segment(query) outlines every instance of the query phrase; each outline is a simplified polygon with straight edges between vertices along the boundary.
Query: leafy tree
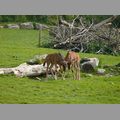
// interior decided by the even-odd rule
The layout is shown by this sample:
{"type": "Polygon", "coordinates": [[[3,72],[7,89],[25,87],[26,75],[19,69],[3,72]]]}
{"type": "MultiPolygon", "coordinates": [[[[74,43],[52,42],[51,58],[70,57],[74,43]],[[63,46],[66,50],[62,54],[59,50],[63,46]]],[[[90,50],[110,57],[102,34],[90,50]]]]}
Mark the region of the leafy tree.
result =
{"type": "Polygon", "coordinates": [[[15,22],[26,22],[27,21],[27,17],[24,15],[18,15],[16,16],[15,17],[15,22]]]}
{"type": "MultiPolygon", "coordinates": [[[[52,25],[56,25],[58,22],[58,18],[62,17],[63,19],[69,22],[73,20],[77,15],[0,15],[0,22],[25,22],[27,21],[36,22],[52,25]]],[[[86,20],[87,21],[89,22],[90,21],[93,19],[95,24],[101,21],[110,17],[110,15],[83,15],[83,16],[86,20]]],[[[120,15],[118,18],[113,21],[113,25],[116,27],[120,27],[120,15]]]]}

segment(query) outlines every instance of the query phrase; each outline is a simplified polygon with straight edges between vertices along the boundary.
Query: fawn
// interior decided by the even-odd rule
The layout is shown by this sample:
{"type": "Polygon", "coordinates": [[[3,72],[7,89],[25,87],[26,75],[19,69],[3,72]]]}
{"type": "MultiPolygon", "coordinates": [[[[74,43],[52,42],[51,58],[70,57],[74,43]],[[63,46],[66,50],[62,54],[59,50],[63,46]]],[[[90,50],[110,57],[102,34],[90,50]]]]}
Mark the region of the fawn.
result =
{"type": "Polygon", "coordinates": [[[65,60],[67,63],[69,71],[71,68],[72,72],[74,72],[74,79],[80,80],[80,58],[78,54],[72,51],[68,51],[67,56],[66,54],[65,60]]]}
{"type": "Polygon", "coordinates": [[[50,71],[55,79],[57,79],[56,73],[57,71],[58,65],[60,68],[61,73],[62,71],[62,67],[64,72],[65,71],[67,66],[67,64],[63,57],[60,53],[52,53],[54,54],[49,54],[47,55],[43,64],[44,67],[46,63],[47,64],[46,75],[47,78],[48,76],[48,71],[50,71]],[[55,67],[55,75],[53,74],[53,70],[52,69],[54,65],[55,67]]]}

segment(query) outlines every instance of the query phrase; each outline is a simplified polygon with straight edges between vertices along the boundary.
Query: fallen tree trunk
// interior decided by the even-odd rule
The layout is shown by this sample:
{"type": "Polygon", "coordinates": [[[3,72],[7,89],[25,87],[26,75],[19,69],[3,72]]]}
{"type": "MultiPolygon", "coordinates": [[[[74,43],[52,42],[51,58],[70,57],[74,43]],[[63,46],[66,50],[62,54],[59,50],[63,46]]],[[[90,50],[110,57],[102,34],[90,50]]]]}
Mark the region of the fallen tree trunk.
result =
{"type": "MultiPolygon", "coordinates": [[[[2,75],[7,74],[13,74],[17,76],[18,77],[35,77],[46,74],[46,64],[44,67],[43,64],[31,65],[30,65],[26,63],[23,63],[18,66],[13,68],[0,68],[0,74],[4,74],[2,75]]],[[[52,70],[55,71],[55,67],[53,67],[52,70]]],[[[58,71],[61,69],[58,67],[57,70],[58,71]]],[[[50,73],[51,74],[49,70],[48,73],[50,73]]]]}
{"type": "MultiPolygon", "coordinates": [[[[47,65],[43,66],[43,62],[47,55],[48,54],[43,54],[45,55],[35,55],[32,59],[28,60],[26,63],[23,63],[16,67],[10,68],[0,68],[0,74],[4,74],[2,75],[7,74],[13,74],[19,77],[36,77],[42,75],[46,73],[46,66],[47,65]]],[[[53,67],[53,72],[55,69],[55,67],[53,67]]],[[[58,70],[59,72],[59,67],[58,70]]]]}
{"type": "Polygon", "coordinates": [[[26,77],[40,76],[41,74],[45,74],[46,69],[47,68],[42,65],[44,64],[36,65],[29,65],[26,63],[24,63],[16,67],[12,68],[0,68],[0,74],[13,74],[19,77],[25,77],[28,76],[26,77]]]}

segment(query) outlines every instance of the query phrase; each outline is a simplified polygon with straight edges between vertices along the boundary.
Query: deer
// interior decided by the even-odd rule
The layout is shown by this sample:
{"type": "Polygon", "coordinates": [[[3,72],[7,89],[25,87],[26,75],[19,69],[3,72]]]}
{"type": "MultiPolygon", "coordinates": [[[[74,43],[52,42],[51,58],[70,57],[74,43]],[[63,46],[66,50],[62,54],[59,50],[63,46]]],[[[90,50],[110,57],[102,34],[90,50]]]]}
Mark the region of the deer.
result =
{"type": "MultiPolygon", "coordinates": [[[[43,65],[44,67],[46,63],[47,64],[46,73],[46,79],[48,76],[48,72],[49,70],[51,74],[52,72],[52,76],[53,76],[55,80],[57,80],[57,76],[56,75],[58,66],[60,68],[60,72],[65,71],[66,71],[67,64],[66,61],[65,61],[63,56],[59,53],[51,53],[53,54],[48,54],[45,59],[43,65]],[[54,66],[55,68],[55,72],[54,70],[55,74],[55,76],[52,69],[54,66]]],[[[65,79],[64,77],[63,79],[65,79]]]]}
{"type": "Polygon", "coordinates": [[[74,72],[74,80],[77,79],[75,80],[80,80],[80,57],[79,56],[76,52],[72,51],[68,51],[66,56],[65,57],[65,61],[67,62],[67,66],[69,70],[72,70],[70,71],[74,72]]]}

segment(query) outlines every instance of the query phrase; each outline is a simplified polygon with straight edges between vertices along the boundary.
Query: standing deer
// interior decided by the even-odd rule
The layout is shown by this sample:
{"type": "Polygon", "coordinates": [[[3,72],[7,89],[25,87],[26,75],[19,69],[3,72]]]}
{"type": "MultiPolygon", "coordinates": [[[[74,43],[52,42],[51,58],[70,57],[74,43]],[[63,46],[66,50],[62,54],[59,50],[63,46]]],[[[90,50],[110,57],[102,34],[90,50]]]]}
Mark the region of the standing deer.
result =
{"type": "Polygon", "coordinates": [[[78,54],[72,51],[68,51],[67,56],[66,54],[65,60],[67,63],[69,71],[71,68],[72,72],[74,72],[74,79],[80,80],[80,58],[78,54]]]}
{"type": "Polygon", "coordinates": [[[52,53],[54,54],[49,54],[47,55],[43,64],[44,67],[46,63],[47,64],[46,75],[47,78],[48,76],[48,71],[50,71],[55,79],[57,79],[56,73],[57,71],[58,65],[60,67],[60,71],[62,71],[62,67],[65,72],[67,65],[67,64],[63,57],[60,53],[52,53]],[[52,69],[54,65],[55,67],[55,75],[53,74],[53,70],[52,69]]]}

